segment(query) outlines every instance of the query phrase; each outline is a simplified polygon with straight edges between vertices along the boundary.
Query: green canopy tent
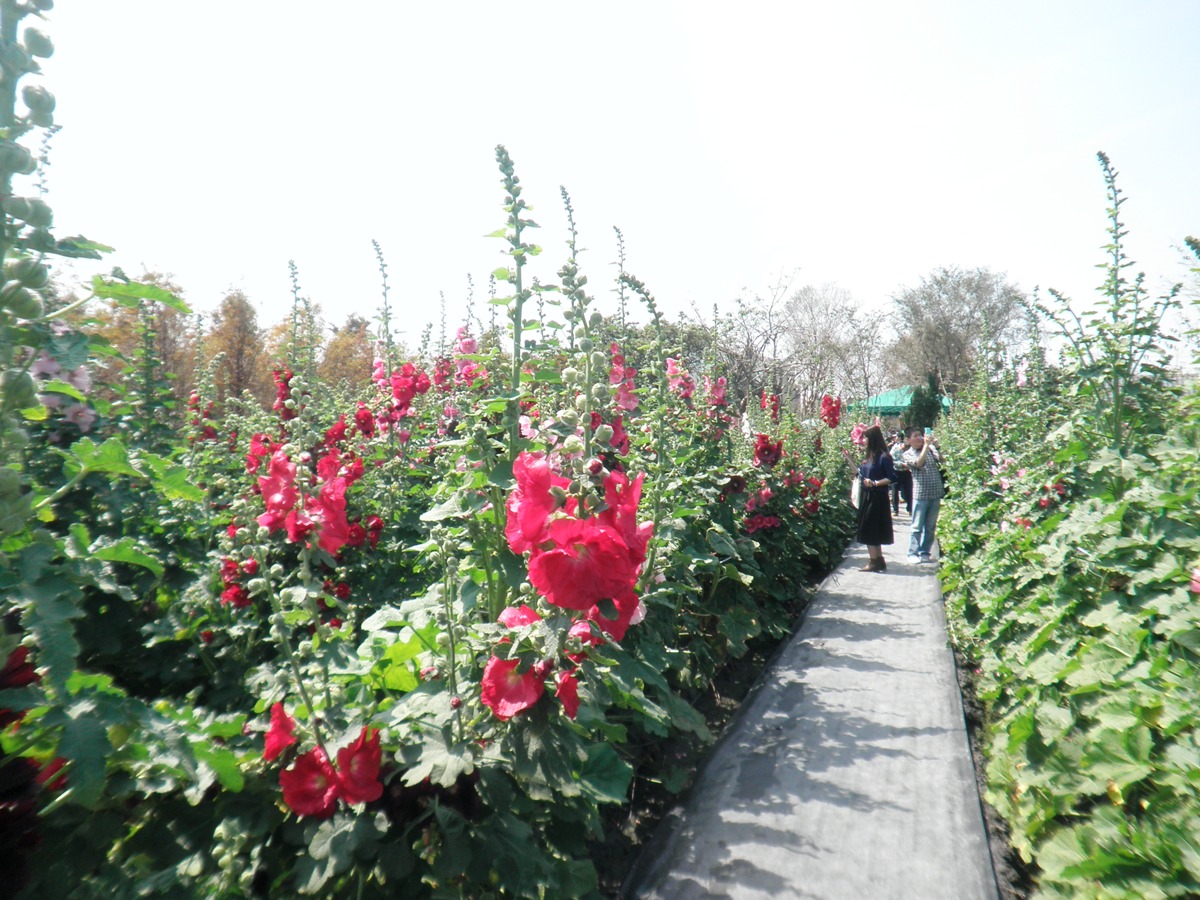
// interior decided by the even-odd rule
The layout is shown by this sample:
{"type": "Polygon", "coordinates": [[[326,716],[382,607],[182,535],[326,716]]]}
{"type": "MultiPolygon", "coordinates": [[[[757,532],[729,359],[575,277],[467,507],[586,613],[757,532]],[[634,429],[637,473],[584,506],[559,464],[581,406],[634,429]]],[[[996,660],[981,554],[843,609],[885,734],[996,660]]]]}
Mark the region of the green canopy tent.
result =
{"type": "MultiPolygon", "coordinates": [[[[858,412],[862,412],[869,416],[892,417],[903,415],[911,403],[914,387],[908,386],[888,391],[863,400],[853,402],[849,404],[849,409],[858,412]]],[[[948,397],[941,397],[943,411],[948,412],[954,402],[948,397]]]]}

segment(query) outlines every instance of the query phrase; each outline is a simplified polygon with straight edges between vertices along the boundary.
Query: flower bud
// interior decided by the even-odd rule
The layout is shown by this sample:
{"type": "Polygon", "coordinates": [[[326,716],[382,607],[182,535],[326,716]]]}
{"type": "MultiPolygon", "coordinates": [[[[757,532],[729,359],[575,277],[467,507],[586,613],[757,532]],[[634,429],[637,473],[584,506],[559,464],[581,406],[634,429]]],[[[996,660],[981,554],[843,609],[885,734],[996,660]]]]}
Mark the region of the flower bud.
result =
{"type": "MultiPolygon", "coordinates": [[[[602,424],[597,429],[595,433],[596,440],[605,444],[610,444],[614,433],[613,428],[607,424],[602,424]]],[[[594,471],[592,474],[596,474],[594,471]]]]}
{"type": "Polygon", "coordinates": [[[605,354],[601,351],[593,350],[590,355],[590,361],[593,368],[599,371],[601,371],[607,366],[608,360],[605,354]]]}
{"type": "Polygon", "coordinates": [[[255,533],[256,539],[259,541],[266,541],[270,536],[270,530],[267,526],[259,525],[255,533]]]}
{"type": "Polygon", "coordinates": [[[282,578],[284,574],[284,569],[283,565],[279,563],[275,563],[270,568],[270,575],[276,579],[282,578]]]}
{"type": "Polygon", "coordinates": [[[563,317],[566,322],[573,322],[576,316],[574,309],[569,308],[563,311],[563,317]]]}
{"type": "Polygon", "coordinates": [[[584,444],[581,438],[577,435],[570,435],[565,440],[563,446],[565,451],[570,454],[575,454],[582,453],[584,449],[584,444]]]}
{"type": "Polygon", "coordinates": [[[576,426],[579,422],[579,416],[575,411],[568,408],[558,410],[556,417],[558,420],[569,426],[576,426]]]}
{"type": "Polygon", "coordinates": [[[5,212],[17,219],[24,221],[34,228],[45,228],[51,225],[53,218],[51,209],[45,202],[38,198],[8,197],[0,204],[5,212]]]}
{"type": "Polygon", "coordinates": [[[54,49],[53,43],[45,34],[35,27],[27,27],[24,32],[24,45],[31,57],[48,58],[53,55],[54,49]]]}
{"type": "Polygon", "coordinates": [[[56,103],[54,95],[49,91],[39,85],[30,85],[22,87],[22,98],[32,113],[53,113],[56,103]]]}
{"type": "Polygon", "coordinates": [[[32,153],[25,147],[20,144],[9,141],[0,141],[0,168],[19,174],[29,174],[36,170],[37,162],[32,153]]]}
{"type": "Polygon", "coordinates": [[[598,311],[592,311],[589,316],[589,324],[591,328],[598,328],[603,322],[603,315],[598,311]]]}
{"type": "Polygon", "coordinates": [[[579,345],[581,350],[585,352],[589,352],[593,349],[594,345],[593,341],[589,338],[585,338],[581,340],[579,345]]]}
{"type": "Polygon", "coordinates": [[[262,578],[252,578],[247,584],[248,591],[253,595],[258,595],[266,592],[268,585],[266,580],[262,578]]]}
{"type": "Polygon", "coordinates": [[[580,379],[580,371],[572,367],[569,367],[562,370],[562,378],[564,382],[568,384],[577,383],[580,379]]]}
{"type": "Polygon", "coordinates": [[[31,257],[23,257],[9,264],[6,271],[10,277],[20,282],[29,288],[38,289],[45,287],[49,280],[49,269],[31,257]]]}
{"type": "MultiPolygon", "coordinates": [[[[600,475],[604,470],[604,465],[601,459],[594,457],[590,460],[589,460],[586,467],[589,474],[596,476],[600,475]]],[[[602,426],[602,429],[606,427],[608,426],[602,426]]],[[[610,438],[611,436],[611,428],[610,430],[610,438]]]]}
{"type": "Polygon", "coordinates": [[[297,405],[296,401],[289,397],[283,404],[285,408],[291,410],[295,410],[297,405]]]}
{"type": "Polygon", "coordinates": [[[573,333],[575,338],[580,339],[587,337],[587,329],[583,325],[575,326],[573,333]]]}
{"type": "Polygon", "coordinates": [[[592,386],[591,390],[592,398],[599,403],[603,404],[610,398],[610,390],[607,384],[597,384],[592,386]]]}

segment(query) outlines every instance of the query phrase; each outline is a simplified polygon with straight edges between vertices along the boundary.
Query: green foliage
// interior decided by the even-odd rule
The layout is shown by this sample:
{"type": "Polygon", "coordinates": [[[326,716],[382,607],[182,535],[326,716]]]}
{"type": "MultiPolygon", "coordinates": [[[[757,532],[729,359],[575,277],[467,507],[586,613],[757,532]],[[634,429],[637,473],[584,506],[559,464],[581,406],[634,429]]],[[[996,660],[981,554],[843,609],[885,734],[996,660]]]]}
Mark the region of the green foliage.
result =
{"type": "Polygon", "coordinates": [[[1039,897],[1194,897],[1200,889],[1195,836],[1200,809],[1195,792],[1200,731],[1200,621],[1195,590],[1200,590],[1200,485],[1195,448],[1200,445],[1200,394],[1185,392],[1166,375],[1168,336],[1159,332],[1162,314],[1175,295],[1146,304],[1138,279],[1126,284],[1114,172],[1100,157],[1112,207],[1106,286],[1102,303],[1083,316],[1043,308],[1045,315],[1069,331],[1070,347],[1061,370],[1047,366],[1038,347],[1017,367],[1002,364],[958,402],[945,436],[959,475],[943,535],[943,576],[955,640],[978,668],[978,690],[986,709],[988,799],[1010,823],[1014,848],[1035,868],[1039,897]]]}

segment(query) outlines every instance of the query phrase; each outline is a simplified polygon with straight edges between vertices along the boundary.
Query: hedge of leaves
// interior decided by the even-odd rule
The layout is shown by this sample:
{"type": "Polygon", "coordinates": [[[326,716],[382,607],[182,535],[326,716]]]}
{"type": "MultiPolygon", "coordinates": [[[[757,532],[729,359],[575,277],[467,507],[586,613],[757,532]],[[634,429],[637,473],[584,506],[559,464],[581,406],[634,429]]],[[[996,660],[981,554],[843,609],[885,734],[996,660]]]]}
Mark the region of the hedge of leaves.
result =
{"type": "Polygon", "coordinates": [[[1061,301],[1030,306],[1064,347],[1061,365],[1049,366],[1038,341],[1033,352],[1004,373],[982,378],[971,396],[960,398],[947,431],[953,465],[951,515],[943,517],[944,580],[957,642],[979,669],[978,693],[986,709],[987,800],[1010,822],[1012,844],[1032,869],[1039,897],[1179,897],[1200,895],[1200,449],[1200,395],[1168,367],[1175,338],[1163,324],[1179,304],[1175,291],[1158,299],[1148,297],[1139,278],[1128,281],[1116,175],[1102,155],[1111,213],[1108,277],[1102,299],[1091,311],[1075,316],[1061,301]]]}

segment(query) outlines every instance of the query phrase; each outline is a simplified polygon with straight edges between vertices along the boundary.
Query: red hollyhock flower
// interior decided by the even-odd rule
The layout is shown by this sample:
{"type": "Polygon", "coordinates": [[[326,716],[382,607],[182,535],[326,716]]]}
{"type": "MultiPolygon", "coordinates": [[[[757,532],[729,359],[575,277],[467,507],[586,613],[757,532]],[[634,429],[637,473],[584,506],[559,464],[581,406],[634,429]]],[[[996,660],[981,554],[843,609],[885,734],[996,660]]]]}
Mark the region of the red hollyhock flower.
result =
{"type": "Polygon", "coordinates": [[[277,701],[271,708],[270,719],[270,726],[266,734],[265,745],[263,755],[264,760],[271,761],[275,759],[289,746],[296,743],[297,739],[294,735],[296,723],[294,719],[288,715],[282,703],[277,701]]]}
{"type": "Polygon", "coordinates": [[[357,740],[348,747],[338,751],[337,757],[342,798],[349,804],[367,803],[379,799],[384,788],[379,779],[381,751],[378,731],[364,727],[357,740]]]}
{"type": "MultiPolygon", "coordinates": [[[[605,643],[604,639],[596,634],[589,619],[585,618],[574,622],[568,632],[569,636],[578,638],[584,647],[599,646],[605,643]]],[[[579,663],[588,655],[585,653],[566,653],[565,655],[575,663],[579,663]]]]}
{"type": "Polygon", "coordinates": [[[335,810],[337,800],[343,789],[338,774],[319,746],[302,755],[289,767],[281,772],[279,777],[284,803],[299,815],[308,815],[320,818],[329,818],[335,810]]]}
{"type": "Polygon", "coordinates": [[[567,716],[573,720],[576,718],[579,706],[578,683],[575,669],[568,672],[559,672],[556,676],[556,695],[562,704],[567,716]]]}
{"type": "MultiPolygon", "coordinates": [[[[26,646],[19,646],[10,653],[0,673],[0,689],[6,689],[23,687],[39,682],[40,677],[28,659],[29,651],[26,646]]],[[[15,722],[19,722],[26,713],[22,711],[0,708],[0,730],[15,722]]]]}
{"type": "Polygon", "coordinates": [[[514,629],[529,625],[542,620],[540,615],[526,604],[519,607],[508,607],[499,614],[498,621],[509,628],[514,629]]]}
{"type": "Polygon", "coordinates": [[[241,570],[248,576],[252,577],[256,575],[259,569],[259,565],[256,559],[251,558],[244,561],[241,565],[241,570]]]}
{"type": "Polygon", "coordinates": [[[610,526],[620,534],[631,553],[634,564],[639,566],[645,559],[646,552],[653,530],[653,522],[637,523],[637,514],[644,475],[640,472],[632,481],[622,472],[613,472],[604,481],[606,509],[599,514],[598,519],[604,524],[610,526]]]}
{"type": "Polygon", "coordinates": [[[354,415],[355,425],[363,436],[367,438],[373,437],[375,432],[376,426],[375,417],[369,408],[363,403],[359,401],[357,410],[354,415]]]}
{"type": "Polygon", "coordinates": [[[772,468],[782,459],[783,451],[783,440],[773,443],[768,435],[759,433],[757,437],[753,458],[753,465],[757,467],[772,468]]]}
{"type": "Polygon", "coordinates": [[[555,486],[562,488],[569,486],[569,480],[554,474],[542,453],[522,452],[513,463],[513,471],[517,484],[506,500],[506,518],[505,533],[511,550],[519,554],[545,542],[548,538],[549,518],[559,507],[560,503],[550,490],[555,486]]]}
{"type": "Polygon", "coordinates": [[[544,682],[531,671],[521,674],[516,671],[520,660],[503,660],[494,656],[486,664],[481,681],[482,690],[481,695],[482,702],[501,720],[507,720],[533,706],[541,698],[545,688],[544,682]]]}
{"type": "Polygon", "coordinates": [[[346,518],[346,479],[338,476],[323,484],[317,496],[309,499],[307,506],[312,515],[312,519],[319,524],[320,532],[318,541],[320,548],[334,556],[349,540],[349,524],[346,518]]]}
{"type": "Polygon", "coordinates": [[[366,521],[368,532],[368,539],[372,550],[377,549],[378,544],[384,527],[384,522],[380,517],[372,515],[368,517],[366,521]]]}
{"type": "Polygon", "coordinates": [[[238,585],[231,585],[224,590],[220,596],[221,603],[232,605],[236,608],[244,608],[250,605],[251,599],[249,594],[245,587],[238,585]]]}
{"type": "Polygon", "coordinates": [[[353,547],[359,547],[367,541],[367,532],[363,525],[359,522],[349,524],[346,542],[347,545],[353,547]]]}
{"type": "Polygon", "coordinates": [[[289,541],[296,543],[302,542],[317,527],[317,523],[305,512],[297,509],[292,509],[285,516],[283,525],[286,530],[289,541]]]}
{"type": "Polygon", "coordinates": [[[644,618],[645,609],[635,593],[631,590],[612,598],[616,611],[616,618],[610,618],[605,615],[599,604],[592,606],[587,613],[587,619],[592,621],[614,640],[619,642],[624,638],[630,625],[639,623],[644,618]]]}
{"type": "Polygon", "coordinates": [[[337,422],[325,433],[324,443],[331,446],[335,443],[346,440],[347,430],[347,423],[344,414],[339,417],[337,422]]]}
{"type": "Polygon", "coordinates": [[[586,610],[602,599],[616,597],[631,590],[637,578],[637,562],[618,531],[602,524],[595,518],[582,521],[568,518],[554,521],[549,529],[554,548],[547,550],[535,550],[530,559],[528,568],[530,581],[551,604],[567,609],[586,610]]]}

